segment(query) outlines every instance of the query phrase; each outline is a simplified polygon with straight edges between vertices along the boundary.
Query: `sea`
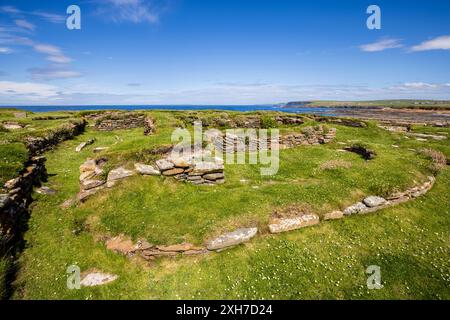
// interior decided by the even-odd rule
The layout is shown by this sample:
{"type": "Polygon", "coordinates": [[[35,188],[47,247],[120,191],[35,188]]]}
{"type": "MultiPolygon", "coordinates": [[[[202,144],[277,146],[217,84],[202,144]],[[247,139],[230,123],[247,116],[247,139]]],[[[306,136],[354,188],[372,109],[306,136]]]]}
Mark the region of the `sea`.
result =
{"type": "MultiPolygon", "coordinates": [[[[219,110],[245,112],[262,111],[274,111],[307,114],[314,114],[326,116],[331,116],[336,115],[336,110],[332,108],[285,107],[278,105],[77,105],[72,106],[16,106],[13,108],[35,112],[73,111],[94,110],[125,110],[129,111],[140,110],[176,110],[178,111],[189,110],[193,111],[198,110],[219,110]]],[[[6,107],[0,107],[1,108],[8,108],[6,107]]]]}

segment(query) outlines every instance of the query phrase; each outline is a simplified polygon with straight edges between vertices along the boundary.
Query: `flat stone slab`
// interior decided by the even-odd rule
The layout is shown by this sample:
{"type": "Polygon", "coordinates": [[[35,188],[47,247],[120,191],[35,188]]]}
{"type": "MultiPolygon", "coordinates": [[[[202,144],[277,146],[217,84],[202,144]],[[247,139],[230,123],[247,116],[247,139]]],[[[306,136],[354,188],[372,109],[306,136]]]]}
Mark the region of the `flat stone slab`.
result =
{"type": "Polygon", "coordinates": [[[361,213],[367,210],[368,208],[363,202],[359,202],[347,208],[343,211],[344,215],[349,215],[359,213],[361,213]]]}
{"type": "Polygon", "coordinates": [[[92,172],[96,170],[97,165],[96,161],[92,159],[88,159],[90,160],[86,160],[80,167],[80,173],[88,172],[92,172]]]}
{"type": "Polygon", "coordinates": [[[100,272],[92,272],[84,276],[80,283],[81,286],[89,287],[107,284],[117,279],[119,277],[116,275],[108,274],[100,272]]]}
{"type": "Polygon", "coordinates": [[[369,196],[364,199],[363,202],[366,206],[372,208],[372,207],[376,207],[384,204],[387,202],[386,199],[383,198],[378,196],[369,196]]]}
{"type": "Polygon", "coordinates": [[[106,241],[106,247],[110,250],[121,253],[125,255],[127,255],[137,250],[138,246],[134,244],[130,238],[124,236],[124,235],[121,235],[114,237],[106,241]]]}
{"type": "Polygon", "coordinates": [[[333,211],[324,215],[324,220],[331,220],[343,218],[344,215],[342,211],[333,211]]]}
{"type": "Polygon", "coordinates": [[[173,168],[174,168],[174,164],[171,162],[165,159],[161,159],[156,161],[156,164],[160,171],[164,171],[169,170],[173,168]]]}
{"type": "Polygon", "coordinates": [[[108,175],[107,181],[110,182],[110,181],[114,181],[126,178],[131,176],[134,175],[134,172],[130,170],[125,169],[121,167],[119,167],[119,168],[111,170],[108,175]]]}
{"type": "Polygon", "coordinates": [[[137,172],[143,175],[159,175],[161,174],[159,170],[155,169],[153,166],[139,163],[137,163],[134,165],[137,172]]]}
{"type": "Polygon", "coordinates": [[[313,225],[320,223],[319,216],[314,214],[305,214],[300,216],[291,218],[286,218],[276,219],[272,220],[271,224],[269,224],[269,229],[271,233],[277,233],[289,231],[294,230],[313,225]]]}
{"type": "Polygon", "coordinates": [[[88,145],[93,144],[95,140],[94,139],[90,139],[90,140],[83,142],[76,147],[75,151],[77,152],[81,152],[81,150],[85,148],[88,145]]]}
{"type": "Polygon", "coordinates": [[[216,250],[237,245],[244,242],[248,241],[257,234],[257,227],[253,228],[244,228],[238,229],[234,231],[220,236],[207,242],[206,246],[208,250],[216,250]]]}
{"type": "Polygon", "coordinates": [[[36,190],[37,193],[47,195],[52,195],[56,194],[56,191],[48,187],[44,186],[42,187],[41,187],[37,189],[36,190]]]}
{"type": "Polygon", "coordinates": [[[192,170],[192,175],[200,175],[208,173],[218,173],[223,171],[224,167],[223,163],[209,162],[202,161],[200,162],[196,162],[194,168],[193,172],[192,170]]]}
{"type": "Polygon", "coordinates": [[[106,183],[105,181],[101,180],[84,180],[81,182],[81,186],[83,190],[89,190],[100,186],[106,183]]]}
{"type": "Polygon", "coordinates": [[[184,169],[180,168],[172,168],[174,169],[170,169],[162,172],[163,175],[166,176],[172,176],[183,173],[184,171],[184,169]]]}

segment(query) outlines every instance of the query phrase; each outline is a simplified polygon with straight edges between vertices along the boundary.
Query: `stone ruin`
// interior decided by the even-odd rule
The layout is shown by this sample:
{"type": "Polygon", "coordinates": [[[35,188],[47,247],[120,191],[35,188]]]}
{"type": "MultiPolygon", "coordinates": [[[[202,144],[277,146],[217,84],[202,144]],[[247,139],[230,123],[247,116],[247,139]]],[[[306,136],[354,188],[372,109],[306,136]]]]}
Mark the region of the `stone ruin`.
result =
{"type": "Polygon", "coordinates": [[[94,128],[99,131],[110,131],[126,129],[131,129],[135,128],[144,127],[144,134],[147,135],[154,133],[155,129],[155,124],[153,119],[149,117],[142,113],[130,112],[106,112],[102,113],[97,113],[83,116],[85,117],[83,118],[94,121],[94,128]]]}

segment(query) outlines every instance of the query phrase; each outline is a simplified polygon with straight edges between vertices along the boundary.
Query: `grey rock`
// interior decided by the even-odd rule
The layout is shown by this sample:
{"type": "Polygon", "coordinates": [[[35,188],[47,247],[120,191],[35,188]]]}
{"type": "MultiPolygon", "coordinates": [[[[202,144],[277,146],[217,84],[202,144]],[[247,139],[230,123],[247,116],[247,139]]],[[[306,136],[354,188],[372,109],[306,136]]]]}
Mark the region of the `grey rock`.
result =
{"type": "Polygon", "coordinates": [[[75,150],[76,152],[80,152],[83,149],[88,145],[89,145],[93,144],[95,140],[94,139],[90,139],[90,140],[83,142],[77,146],[75,150]]]}
{"type": "Polygon", "coordinates": [[[8,200],[8,195],[6,194],[0,194],[0,208],[4,207],[6,204],[8,200]]]}
{"type": "Polygon", "coordinates": [[[359,202],[347,208],[343,211],[344,215],[350,215],[352,214],[364,212],[368,207],[363,203],[361,202],[359,202]]]}
{"type": "Polygon", "coordinates": [[[339,219],[343,217],[344,215],[342,211],[333,211],[324,215],[324,220],[330,220],[339,219]]]}
{"type": "Polygon", "coordinates": [[[161,159],[157,161],[156,160],[156,164],[160,171],[164,171],[169,170],[173,168],[174,168],[174,164],[171,162],[165,159],[161,159]]]}
{"type": "Polygon", "coordinates": [[[95,171],[97,165],[95,160],[91,159],[87,159],[80,167],[80,173],[92,171],[95,171]]]}
{"type": "Polygon", "coordinates": [[[137,163],[133,166],[135,166],[136,171],[143,175],[159,175],[161,174],[159,170],[155,169],[153,166],[149,165],[141,164],[142,163],[137,163]]]}
{"type": "Polygon", "coordinates": [[[4,185],[5,188],[8,189],[13,189],[17,187],[20,182],[20,178],[13,178],[15,179],[8,180],[4,185]]]}
{"type": "Polygon", "coordinates": [[[80,283],[81,286],[91,287],[94,286],[103,285],[111,282],[117,279],[119,277],[116,275],[109,274],[98,272],[93,272],[84,276],[80,283]]]}
{"type": "Polygon", "coordinates": [[[98,148],[94,148],[93,151],[94,153],[98,153],[106,150],[110,148],[107,147],[96,147],[98,148]]]}
{"type": "Polygon", "coordinates": [[[226,234],[220,236],[207,242],[206,245],[208,250],[215,250],[222,249],[228,247],[237,245],[244,242],[248,241],[257,234],[257,227],[253,228],[242,228],[226,234]]]}
{"type": "Polygon", "coordinates": [[[83,180],[81,183],[81,188],[84,190],[89,190],[100,186],[104,184],[105,184],[106,181],[100,180],[83,180]]]}
{"type": "Polygon", "coordinates": [[[222,172],[224,170],[224,166],[222,163],[210,162],[200,161],[202,162],[199,162],[195,163],[194,170],[192,171],[192,175],[201,174],[222,172]]]}
{"type": "Polygon", "coordinates": [[[386,203],[386,199],[376,196],[369,196],[364,199],[363,202],[366,206],[372,208],[372,207],[376,207],[382,205],[386,203]]]}
{"type": "Polygon", "coordinates": [[[222,179],[224,178],[224,174],[222,173],[210,173],[212,174],[207,174],[203,175],[203,179],[204,178],[208,180],[215,180],[222,179]]]}
{"type": "Polygon", "coordinates": [[[119,167],[119,168],[114,169],[109,172],[107,180],[109,182],[118,180],[126,178],[131,176],[134,175],[134,172],[130,170],[124,169],[123,167],[119,167]]]}
{"type": "Polygon", "coordinates": [[[271,233],[277,233],[289,231],[294,230],[313,225],[320,223],[319,216],[312,214],[305,214],[300,216],[291,218],[274,219],[269,225],[269,229],[271,233]]]}
{"type": "Polygon", "coordinates": [[[52,195],[56,194],[56,191],[48,187],[44,186],[42,187],[41,187],[37,189],[36,190],[37,193],[47,195],[52,195]]]}

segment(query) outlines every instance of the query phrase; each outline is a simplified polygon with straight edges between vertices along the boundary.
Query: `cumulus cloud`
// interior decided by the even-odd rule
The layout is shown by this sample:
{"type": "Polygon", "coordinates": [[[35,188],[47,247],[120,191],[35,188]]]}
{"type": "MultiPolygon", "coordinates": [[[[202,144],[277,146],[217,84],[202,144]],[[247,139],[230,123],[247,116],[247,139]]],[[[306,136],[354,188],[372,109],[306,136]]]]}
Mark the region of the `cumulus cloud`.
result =
{"type": "Polygon", "coordinates": [[[411,47],[411,51],[418,51],[439,50],[450,50],[450,36],[448,35],[444,35],[446,36],[442,36],[426,41],[423,42],[418,45],[411,47]]]}
{"type": "Polygon", "coordinates": [[[18,19],[14,21],[17,26],[21,28],[23,28],[27,30],[34,31],[35,29],[35,25],[23,19],[18,19]]]}
{"type": "Polygon", "coordinates": [[[400,43],[400,39],[382,39],[376,42],[362,45],[359,47],[362,51],[369,52],[376,52],[383,51],[389,49],[398,48],[404,46],[400,43]]]}

